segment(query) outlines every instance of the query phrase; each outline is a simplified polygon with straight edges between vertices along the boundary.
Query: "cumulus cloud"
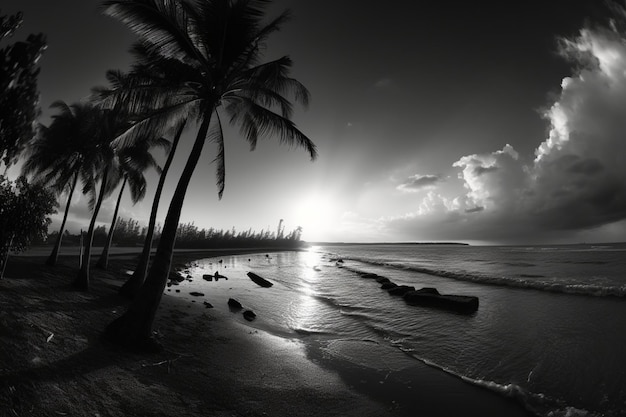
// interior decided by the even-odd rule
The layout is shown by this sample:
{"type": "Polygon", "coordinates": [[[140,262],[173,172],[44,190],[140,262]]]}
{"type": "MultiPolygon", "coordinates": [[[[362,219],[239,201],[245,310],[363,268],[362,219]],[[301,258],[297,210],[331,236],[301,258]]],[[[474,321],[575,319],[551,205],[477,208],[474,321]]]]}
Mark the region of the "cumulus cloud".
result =
{"type": "Polygon", "coordinates": [[[476,212],[478,208],[496,211],[513,209],[513,201],[523,188],[525,179],[524,167],[520,164],[519,155],[512,146],[507,144],[503,149],[489,154],[476,154],[462,157],[452,165],[463,169],[458,177],[463,181],[467,194],[456,201],[465,212],[476,212]]]}
{"type": "Polygon", "coordinates": [[[408,178],[401,184],[396,187],[399,190],[405,192],[416,192],[425,189],[433,188],[436,184],[443,180],[441,176],[437,175],[413,175],[408,178]]]}
{"type": "MultiPolygon", "coordinates": [[[[396,232],[405,231],[425,239],[439,237],[445,239],[530,239],[540,235],[546,238],[568,235],[574,236],[581,231],[599,228],[626,219],[626,164],[622,153],[626,143],[626,39],[612,26],[605,28],[583,29],[576,38],[562,42],[564,55],[569,58],[578,70],[575,74],[563,80],[560,95],[544,114],[549,124],[549,135],[536,149],[534,157],[522,158],[510,144],[492,153],[467,155],[461,158],[452,165],[461,170],[458,176],[466,192],[450,200],[431,192],[414,212],[386,220],[387,227],[396,232]]],[[[420,189],[436,182],[435,178],[414,176],[397,188],[405,190],[420,189]]]]}
{"type": "Polygon", "coordinates": [[[533,211],[547,225],[567,229],[597,226],[626,218],[626,166],[623,162],[623,150],[626,143],[626,52],[626,40],[614,29],[584,29],[578,38],[565,42],[565,52],[571,57],[585,57],[587,64],[578,74],[563,81],[561,96],[545,114],[551,123],[550,137],[537,148],[530,176],[532,193],[533,211]]]}

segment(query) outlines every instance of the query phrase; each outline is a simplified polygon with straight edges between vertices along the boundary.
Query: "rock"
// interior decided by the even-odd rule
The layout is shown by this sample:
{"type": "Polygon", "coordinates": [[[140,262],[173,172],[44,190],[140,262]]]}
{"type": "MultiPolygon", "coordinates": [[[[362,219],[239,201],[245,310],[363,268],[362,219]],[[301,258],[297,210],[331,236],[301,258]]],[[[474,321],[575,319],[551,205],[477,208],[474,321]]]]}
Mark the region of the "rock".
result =
{"type": "Polygon", "coordinates": [[[408,292],[415,291],[415,287],[411,286],[401,285],[399,285],[388,290],[389,294],[395,296],[402,296],[408,292]]]}
{"type": "Polygon", "coordinates": [[[197,297],[205,296],[204,295],[204,293],[197,292],[193,291],[195,292],[190,292],[190,295],[197,297]]]}
{"type": "Polygon", "coordinates": [[[390,281],[387,282],[383,283],[380,288],[384,290],[389,290],[398,286],[394,283],[390,281]]]}
{"type": "Polygon", "coordinates": [[[178,289],[175,290],[176,293],[180,293],[180,290],[178,289]]]}
{"type": "Polygon", "coordinates": [[[375,279],[378,283],[382,283],[381,284],[390,282],[390,280],[388,278],[380,276],[381,277],[379,277],[375,279]]]}
{"type": "Polygon", "coordinates": [[[443,295],[433,288],[423,288],[417,291],[411,291],[404,294],[403,298],[408,304],[429,307],[443,308],[465,314],[470,314],[476,311],[479,306],[479,301],[478,297],[472,296],[450,295],[443,295]]]}
{"type": "Polygon", "coordinates": [[[206,308],[214,308],[214,306],[210,303],[206,301],[204,301],[204,303],[202,304],[204,304],[206,308]]]}
{"type": "Polygon", "coordinates": [[[246,320],[251,321],[252,321],[256,318],[256,314],[252,311],[251,310],[247,310],[243,312],[243,316],[246,320]]]}
{"type": "Polygon", "coordinates": [[[243,308],[242,304],[238,301],[232,298],[229,298],[228,302],[228,306],[232,309],[241,309],[243,308]]]}
{"type": "Polygon", "coordinates": [[[258,285],[262,287],[270,287],[274,284],[270,282],[256,274],[252,272],[248,272],[247,274],[250,279],[258,285]]]}
{"type": "Polygon", "coordinates": [[[174,271],[170,273],[168,279],[173,282],[179,282],[177,283],[184,281],[185,279],[181,274],[175,271],[174,271]]]}
{"type": "Polygon", "coordinates": [[[203,279],[207,281],[211,281],[213,280],[213,276],[209,274],[204,274],[202,277],[203,279]]]}
{"type": "Polygon", "coordinates": [[[375,279],[379,278],[380,276],[374,273],[359,273],[359,274],[362,278],[375,279]]]}

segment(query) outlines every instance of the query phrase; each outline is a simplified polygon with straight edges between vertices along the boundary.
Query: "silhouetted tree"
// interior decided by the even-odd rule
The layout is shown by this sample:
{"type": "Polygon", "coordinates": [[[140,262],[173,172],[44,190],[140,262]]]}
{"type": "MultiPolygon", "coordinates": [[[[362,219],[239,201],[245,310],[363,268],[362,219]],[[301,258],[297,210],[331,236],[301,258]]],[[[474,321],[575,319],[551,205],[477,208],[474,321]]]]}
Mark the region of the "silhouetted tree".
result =
{"type": "Polygon", "coordinates": [[[0,175],[0,278],[3,278],[4,270],[9,252],[20,252],[27,248],[33,240],[40,240],[46,237],[48,225],[51,221],[49,216],[55,212],[56,204],[54,194],[41,185],[29,184],[24,176],[13,183],[0,175]]]}
{"type": "Polygon", "coordinates": [[[96,120],[92,125],[90,132],[96,144],[97,154],[97,162],[94,166],[95,170],[94,178],[100,183],[97,198],[89,198],[89,206],[92,210],[92,215],[84,244],[84,249],[81,267],[77,276],[73,283],[74,287],[84,290],[89,290],[90,261],[96,220],[103,201],[106,196],[111,194],[121,178],[121,171],[118,167],[120,162],[116,157],[111,141],[124,129],[128,127],[128,120],[125,113],[117,109],[111,110],[105,110],[93,107],[94,116],[96,120]]]}
{"type": "Polygon", "coordinates": [[[170,142],[162,138],[156,138],[139,142],[134,146],[122,148],[116,150],[116,157],[118,161],[116,165],[120,172],[118,176],[122,178],[122,181],[111,224],[105,245],[98,261],[97,266],[103,269],[107,269],[110,248],[115,230],[115,226],[121,200],[126,184],[128,184],[130,189],[132,202],[135,204],[145,196],[147,183],[143,173],[150,168],[154,168],[160,173],[160,168],[150,152],[151,148],[158,146],[169,150],[170,142]]]}
{"type": "MultiPolygon", "coordinates": [[[[128,74],[124,74],[118,71],[108,71],[108,77],[113,87],[105,89],[95,89],[95,98],[104,106],[117,106],[120,101],[120,97],[130,113],[134,114],[140,121],[146,109],[142,100],[124,100],[127,91],[142,91],[147,87],[151,89],[155,88],[166,89],[173,85],[177,85],[188,81],[188,71],[178,60],[165,58],[144,43],[138,42],[130,49],[136,60],[128,74]]],[[[132,298],[145,280],[151,252],[158,207],[164,183],[181,135],[187,122],[185,117],[175,127],[176,133],[163,170],[159,180],[153,201],[149,223],[146,232],[146,237],[141,255],[132,276],[120,289],[120,293],[132,298]]]]}
{"type": "Polygon", "coordinates": [[[292,61],[287,57],[259,65],[262,48],[269,35],[278,30],[289,16],[285,12],[265,26],[261,21],[269,1],[223,0],[211,0],[190,3],[185,1],[159,0],[105,0],[105,13],[119,19],[130,27],[148,48],[163,59],[179,60],[188,81],[164,88],[145,88],[120,94],[119,100],[136,101],[138,106],[156,110],[139,122],[118,140],[131,141],[147,133],[161,132],[166,124],[191,116],[199,125],[197,135],[171,201],[155,257],[145,282],[128,311],[107,327],[106,335],[111,341],[132,346],[151,346],[152,324],[165,287],[171,264],[178,223],[188,185],[207,139],[217,143],[217,181],[219,198],[223,195],[225,177],[224,154],[224,140],[218,108],[229,115],[231,123],[240,125],[242,134],[252,147],[256,146],[258,137],[277,134],[282,142],[302,146],[308,150],[312,159],[316,157],[315,145],[291,123],[292,106],[283,94],[293,92],[297,101],[307,104],[309,93],[297,80],[287,77],[292,61]]]}
{"type": "Polygon", "coordinates": [[[185,126],[185,120],[179,124],[175,133],[171,148],[168,153],[167,159],[159,178],[152,205],[148,226],[146,231],[143,249],[136,267],[133,274],[121,288],[120,293],[129,297],[134,297],[141,286],[144,283],[148,268],[154,236],[156,220],[160,199],[167,174],[171,165],[176,149],[185,126]]]}
{"type": "Polygon", "coordinates": [[[64,101],[56,101],[50,107],[59,111],[52,116],[52,121],[49,127],[39,125],[38,134],[27,146],[27,158],[22,170],[24,175],[30,175],[36,181],[46,185],[57,194],[68,193],[67,201],[61,226],[53,249],[45,264],[52,266],[56,264],[73,195],[79,179],[83,186],[83,193],[93,193],[96,167],[100,162],[100,154],[98,137],[91,132],[97,124],[96,111],[90,103],[76,103],[69,106],[64,101]]]}
{"type": "MultiPolygon", "coordinates": [[[[39,95],[37,87],[37,78],[39,71],[37,63],[46,47],[45,38],[42,34],[29,34],[25,42],[18,42],[11,44],[0,50],[0,162],[4,162],[7,167],[17,159],[25,143],[35,135],[34,122],[39,113],[39,95]]],[[[21,12],[11,16],[0,15],[0,41],[12,36],[23,22],[21,12]]]]}

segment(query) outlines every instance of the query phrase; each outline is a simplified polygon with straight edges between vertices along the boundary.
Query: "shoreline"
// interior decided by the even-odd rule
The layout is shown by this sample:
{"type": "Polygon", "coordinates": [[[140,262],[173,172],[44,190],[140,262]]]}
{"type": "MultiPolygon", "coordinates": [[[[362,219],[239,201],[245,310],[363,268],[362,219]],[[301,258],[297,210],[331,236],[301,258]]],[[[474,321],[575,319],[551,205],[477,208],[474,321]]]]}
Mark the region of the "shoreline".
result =
{"type": "Polygon", "coordinates": [[[521,417],[534,415],[526,410],[521,403],[514,399],[466,380],[461,377],[424,362],[396,348],[367,341],[358,341],[323,334],[304,332],[292,329],[282,329],[255,321],[249,322],[242,319],[240,314],[223,314],[224,319],[233,321],[242,326],[290,341],[296,341],[302,344],[308,360],[339,376],[348,387],[372,400],[382,403],[395,416],[414,416],[417,411],[426,417],[447,417],[453,415],[484,417],[494,416],[521,417]],[[387,366],[382,367],[374,362],[381,357],[387,366]],[[360,357],[354,352],[364,352],[363,345],[368,345],[364,356],[360,357]],[[452,396],[461,403],[452,403],[447,399],[452,396]],[[394,364],[391,369],[387,368],[390,362],[394,364]],[[336,354],[343,349],[344,353],[336,354]]]}
{"type": "MultiPolygon", "coordinates": [[[[101,342],[100,333],[108,323],[124,311],[126,302],[115,290],[123,283],[116,272],[133,265],[126,257],[111,257],[109,271],[93,270],[91,291],[86,293],[73,290],[69,284],[77,269],[77,259],[63,257],[55,268],[44,267],[45,257],[11,256],[4,279],[0,281],[0,405],[0,416],[50,416],[54,415],[147,416],[302,416],[314,414],[336,416],[391,416],[384,406],[352,390],[334,373],[307,359],[302,343],[248,327],[217,312],[164,294],[155,323],[155,330],[164,348],[164,352],[154,355],[132,354],[101,342]]],[[[221,250],[216,256],[226,256],[227,252],[221,250]]],[[[184,261],[176,255],[174,263],[184,261]]]]}
{"type": "MultiPolygon", "coordinates": [[[[133,355],[102,344],[98,336],[104,326],[123,311],[125,300],[116,295],[116,288],[122,284],[120,271],[131,265],[135,254],[123,253],[112,257],[109,272],[93,270],[93,290],[88,294],[69,289],[72,273],[76,272],[76,257],[63,256],[59,266],[50,270],[43,266],[45,258],[34,255],[12,256],[7,267],[7,279],[0,281],[0,357],[12,361],[0,363],[0,403],[6,402],[14,408],[29,403],[35,412],[22,408],[23,415],[41,416],[58,414],[115,416],[152,415],[297,416],[317,415],[356,416],[408,416],[417,413],[426,417],[457,415],[480,416],[500,415],[523,416],[528,415],[513,401],[406,357],[406,367],[391,370],[367,365],[372,357],[355,361],[353,357],[329,354],[330,343],[350,350],[345,341],[311,335],[275,334],[267,329],[245,323],[219,311],[164,293],[154,326],[166,351],[156,356],[133,355]]],[[[204,258],[281,251],[258,248],[251,250],[184,251],[175,253],[173,267],[204,258]]],[[[405,354],[373,345],[369,351],[372,356],[405,354]]]]}

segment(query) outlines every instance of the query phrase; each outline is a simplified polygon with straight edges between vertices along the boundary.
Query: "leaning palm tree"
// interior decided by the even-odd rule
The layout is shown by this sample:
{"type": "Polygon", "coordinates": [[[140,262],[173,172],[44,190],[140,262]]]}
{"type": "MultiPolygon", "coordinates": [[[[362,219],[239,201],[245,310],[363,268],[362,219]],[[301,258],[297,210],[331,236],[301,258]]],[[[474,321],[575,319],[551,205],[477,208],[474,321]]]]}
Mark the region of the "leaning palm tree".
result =
{"type": "MultiPolygon", "coordinates": [[[[157,86],[161,89],[167,89],[169,85],[186,82],[186,67],[176,60],[170,59],[164,59],[141,43],[135,43],[130,50],[136,60],[130,72],[126,74],[119,71],[108,71],[106,76],[111,86],[106,88],[94,88],[93,99],[104,105],[119,102],[125,91],[140,91],[144,89],[151,91],[157,86]]],[[[186,124],[186,119],[182,119],[175,128],[174,138],[158,182],[153,201],[143,249],[132,275],[120,289],[120,293],[126,297],[133,298],[145,280],[150,259],[158,207],[164,184],[181,136],[186,124]]],[[[142,106],[130,110],[140,113],[145,110],[142,106]]],[[[122,99],[126,106],[130,103],[126,100],[122,99]]],[[[136,100],[141,104],[142,100],[136,100]]]]}
{"type": "Polygon", "coordinates": [[[139,142],[136,146],[119,149],[116,156],[119,162],[116,167],[121,170],[119,178],[121,178],[121,184],[111,224],[103,250],[96,266],[106,270],[108,266],[109,252],[112,241],[120,205],[124,190],[127,184],[129,185],[131,197],[131,201],[135,204],[144,198],[146,191],[147,182],[143,173],[150,168],[154,168],[161,175],[161,169],[150,152],[151,148],[158,146],[168,150],[171,143],[163,138],[157,138],[139,142]]]}
{"type": "Polygon", "coordinates": [[[142,252],[132,275],[124,284],[120,289],[120,294],[130,298],[134,297],[139,289],[144,283],[148,268],[152,247],[159,203],[166,177],[172,162],[176,149],[185,126],[185,121],[182,121],[176,130],[167,158],[160,175],[152,205],[151,212],[145,238],[142,252]]]}
{"type": "Polygon", "coordinates": [[[62,221],[54,247],[46,262],[50,266],[56,265],[64,231],[71,203],[77,183],[81,180],[84,192],[93,191],[93,166],[98,160],[98,145],[90,131],[93,127],[95,111],[91,103],[75,103],[70,106],[62,101],[56,101],[50,106],[59,112],[53,116],[49,127],[40,124],[38,134],[27,146],[27,158],[23,167],[23,174],[32,176],[35,180],[44,184],[58,194],[68,193],[67,201],[62,221]]]}
{"type": "Polygon", "coordinates": [[[296,100],[306,105],[310,94],[300,82],[288,76],[292,61],[286,57],[259,65],[261,53],[268,36],[279,29],[289,16],[286,12],[266,24],[261,21],[270,0],[212,0],[189,2],[182,0],[110,0],[104,2],[104,13],[119,19],[135,32],[141,42],[151,50],[158,59],[177,60],[187,79],[185,83],[173,82],[127,90],[117,96],[118,100],[129,102],[129,107],[153,110],[115,141],[120,145],[131,144],[143,136],[161,134],[167,126],[186,117],[196,121],[199,127],[188,158],[173,195],[165,220],[159,245],[145,282],[127,312],[108,326],[105,335],[110,341],[136,348],[149,348],[154,346],[152,338],[152,324],[165,287],[172,260],[177,228],[187,188],[206,141],[210,140],[217,144],[217,181],[219,198],[223,195],[225,175],[224,157],[225,147],[221,120],[226,115],[232,124],[238,124],[244,137],[254,150],[259,137],[277,135],[281,142],[304,147],[313,159],[317,156],[315,145],[291,122],[292,106],[284,94],[293,93],[296,100]]]}
{"type": "MultiPolygon", "coordinates": [[[[129,126],[127,115],[118,108],[112,110],[106,109],[94,108],[97,113],[96,120],[91,131],[93,139],[97,144],[96,160],[93,166],[93,178],[99,182],[99,190],[96,198],[93,192],[88,205],[93,211],[85,241],[85,245],[80,270],[73,284],[77,289],[88,290],[90,283],[90,267],[91,253],[96,220],[103,201],[109,195],[113,192],[120,180],[121,174],[119,167],[119,161],[111,142],[118,134],[129,126]]],[[[91,187],[96,188],[94,182],[91,187]]]]}

